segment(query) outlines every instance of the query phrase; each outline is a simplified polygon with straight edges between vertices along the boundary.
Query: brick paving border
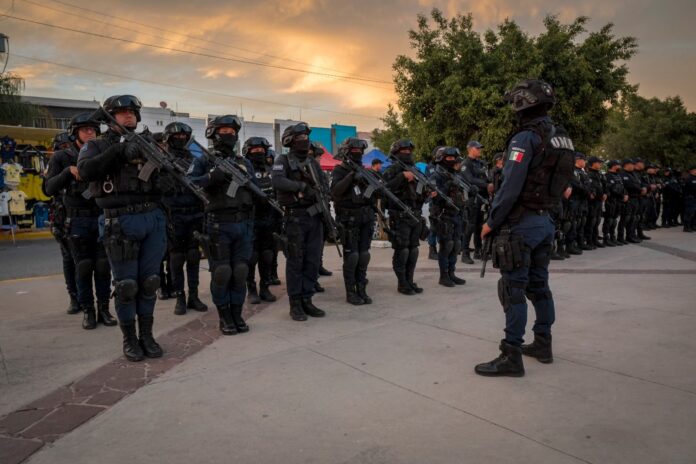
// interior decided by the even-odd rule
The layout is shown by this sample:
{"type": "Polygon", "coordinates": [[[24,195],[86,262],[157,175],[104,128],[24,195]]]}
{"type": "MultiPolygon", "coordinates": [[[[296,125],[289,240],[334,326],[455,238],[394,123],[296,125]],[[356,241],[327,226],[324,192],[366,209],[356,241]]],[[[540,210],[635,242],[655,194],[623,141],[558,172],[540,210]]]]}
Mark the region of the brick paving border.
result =
{"type": "MultiPolygon", "coordinates": [[[[45,445],[55,441],[109,408],[121,400],[204,348],[222,336],[218,327],[218,319],[215,309],[157,338],[165,352],[164,357],[135,363],[130,362],[121,357],[102,366],[81,378],[50,393],[0,418],[0,464],[20,464],[45,445]]],[[[244,316],[249,318],[270,306],[271,302],[257,305],[245,305],[244,316]]],[[[250,333],[236,336],[253,336],[253,325],[250,333]]]]}

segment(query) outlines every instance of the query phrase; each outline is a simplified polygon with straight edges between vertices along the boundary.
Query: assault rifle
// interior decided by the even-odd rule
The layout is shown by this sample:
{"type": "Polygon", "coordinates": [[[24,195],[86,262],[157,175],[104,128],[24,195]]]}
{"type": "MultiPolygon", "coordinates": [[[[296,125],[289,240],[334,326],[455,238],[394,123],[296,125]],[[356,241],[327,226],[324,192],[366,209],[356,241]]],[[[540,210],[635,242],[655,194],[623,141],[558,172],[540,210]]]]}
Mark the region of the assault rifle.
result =
{"type": "Polygon", "coordinates": [[[319,176],[322,175],[317,172],[315,162],[311,157],[307,157],[303,162],[289,157],[289,162],[292,164],[297,163],[305,174],[311,181],[316,192],[318,201],[316,205],[319,209],[321,213],[328,230],[329,237],[334,241],[339,257],[343,257],[339,246],[340,238],[339,240],[338,228],[330,210],[329,197],[330,196],[326,185],[319,176]]]}
{"type": "MultiPolygon", "coordinates": [[[[438,165],[437,170],[442,173],[446,175],[449,179],[453,181],[458,188],[467,194],[469,198],[472,194],[472,185],[467,182],[462,176],[457,173],[453,174],[449,172],[445,169],[438,165]]],[[[478,200],[484,205],[489,205],[489,201],[476,192],[475,195],[478,200]]],[[[473,190],[477,190],[476,188],[473,190]]]]}
{"type": "Polygon", "coordinates": [[[186,176],[186,170],[179,164],[172,161],[171,156],[153,140],[143,136],[117,122],[113,116],[101,107],[92,115],[92,119],[99,121],[118,128],[123,139],[128,142],[137,144],[146,159],[146,162],[139,171],[138,178],[142,181],[147,183],[155,170],[164,171],[179,183],[186,187],[200,199],[205,204],[209,204],[209,200],[205,194],[203,188],[194,183],[191,179],[186,176]]]}
{"type": "Polygon", "coordinates": [[[418,194],[422,194],[424,188],[427,188],[432,191],[436,192],[438,196],[444,200],[447,204],[458,212],[460,211],[452,199],[439,189],[434,181],[426,176],[414,166],[407,164],[391,153],[388,155],[391,160],[404,170],[409,172],[413,175],[417,182],[416,191],[418,194]]]}
{"type": "Polygon", "coordinates": [[[491,259],[492,252],[493,236],[494,234],[492,230],[484,239],[482,246],[481,258],[482,260],[482,265],[480,273],[480,279],[485,277],[486,268],[488,260],[491,259]]]}
{"type": "Polygon", "coordinates": [[[270,206],[283,215],[284,211],[276,201],[265,193],[262,189],[255,184],[249,174],[238,166],[230,159],[217,156],[210,152],[193,138],[188,145],[192,151],[196,151],[201,153],[208,158],[215,168],[219,168],[231,180],[226,195],[234,199],[240,187],[247,188],[256,196],[267,202],[270,206]]]}
{"type": "MultiPolygon", "coordinates": [[[[375,191],[381,192],[389,201],[397,206],[412,219],[416,222],[420,222],[420,218],[416,217],[408,206],[389,190],[383,180],[377,176],[371,171],[367,169],[361,164],[349,159],[346,157],[341,160],[348,168],[361,175],[368,187],[363,194],[363,197],[370,198],[375,191]]],[[[380,210],[378,213],[383,218],[384,216],[380,210]]]]}

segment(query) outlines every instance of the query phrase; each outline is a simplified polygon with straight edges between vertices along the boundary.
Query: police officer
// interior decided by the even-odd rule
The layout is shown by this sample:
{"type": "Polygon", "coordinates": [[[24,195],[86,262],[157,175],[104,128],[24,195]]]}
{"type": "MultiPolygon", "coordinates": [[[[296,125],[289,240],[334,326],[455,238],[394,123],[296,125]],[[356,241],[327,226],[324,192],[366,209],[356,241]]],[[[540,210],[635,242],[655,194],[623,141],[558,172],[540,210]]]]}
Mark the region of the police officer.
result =
{"type": "Polygon", "coordinates": [[[591,249],[586,243],[584,237],[584,227],[587,218],[588,206],[587,202],[589,195],[587,175],[584,169],[586,162],[585,155],[580,152],[575,152],[575,163],[574,176],[570,179],[570,184],[572,191],[568,204],[569,211],[568,213],[571,219],[571,226],[566,238],[566,248],[568,253],[572,255],[581,255],[583,251],[591,249]]]}
{"type": "Polygon", "coordinates": [[[502,174],[504,163],[504,152],[494,154],[493,162],[493,166],[490,173],[490,178],[493,185],[493,193],[489,195],[492,199],[495,194],[499,189],[502,183],[502,174]]]}
{"type": "MultiPolygon", "coordinates": [[[[277,240],[276,245],[273,250],[273,257],[271,269],[271,275],[269,279],[269,285],[280,285],[281,282],[278,276],[278,263],[277,259],[279,250],[277,240]]],[[[266,155],[266,164],[269,169],[272,169],[276,155],[274,148],[268,148],[266,155]]],[[[275,231],[278,235],[281,233],[282,225],[282,220],[277,226],[277,230],[275,231]]],[[[274,193],[274,199],[275,197],[275,191],[274,193]]]]}
{"type": "MultiPolygon", "coordinates": [[[[199,268],[201,257],[197,236],[203,232],[204,208],[202,201],[188,189],[181,185],[177,185],[175,192],[162,198],[168,215],[169,247],[168,259],[172,277],[172,288],[177,300],[174,311],[175,315],[183,315],[190,309],[201,312],[208,310],[207,306],[198,298],[199,268]],[[184,288],[184,265],[186,265],[186,278],[188,285],[188,300],[184,288]]],[[[163,142],[168,152],[187,170],[193,162],[194,156],[186,147],[192,135],[192,128],[183,122],[171,122],[165,128],[163,134],[163,142]]]]}
{"type": "Polygon", "coordinates": [[[96,328],[98,321],[109,327],[118,324],[109,311],[111,271],[103,244],[99,237],[98,219],[101,212],[89,190],[89,184],[82,180],[78,172],[77,163],[79,151],[88,141],[95,140],[100,133],[100,123],[92,119],[90,113],[81,113],[71,119],[68,131],[70,135],[71,145],[67,148],[57,152],[51,157],[45,184],[46,193],[53,196],[61,196],[61,202],[65,209],[65,229],[67,240],[76,271],[77,300],[84,315],[81,327],[88,330],[96,328]],[[96,290],[97,306],[95,310],[93,289],[96,290]]]}
{"type": "Polygon", "coordinates": [[[617,241],[616,227],[623,208],[628,199],[620,171],[621,163],[616,160],[612,160],[607,163],[607,172],[604,178],[606,189],[607,198],[605,202],[605,208],[602,227],[604,245],[611,247],[623,245],[617,241]]]}
{"type": "Polygon", "coordinates": [[[636,235],[639,240],[649,240],[652,239],[644,234],[644,228],[646,221],[649,204],[649,199],[650,181],[647,173],[645,169],[645,162],[640,158],[635,158],[635,173],[640,181],[642,190],[639,197],[638,208],[636,213],[637,217],[635,222],[636,226],[636,235]]]}
{"type": "MultiPolygon", "coordinates": [[[[161,194],[172,190],[173,182],[169,176],[155,172],[146,182],[138,177],[144,161],[140,146],[133,142],[124,142],[118,126],[112,125],[101,139],[90,141],[81,149],[78,160],[78,173],[83,180],[92,182],[90,187],[98,206],[102,208],[105,220],[103,236],[105,249],[113,272],[116,310],[123,335],[123,353],[129,361],[140,361],[145,357],[162,357],[163,351],[152,335],[157,290],[160,283],[159,266],[166,249],[166,217],[160,206],[161,194]],[[136,315],[139,335],[136,337],[136,315]]],[[[104,100],[103,109],[129,131],[134,131],[140,119],[141,101],[132,95],[116,95],[104,100]]]]}
{"type": "Polygon", "coordinates": [[[311,129],[306,123],[302,122],[285,128],[281,138],[282,145],[289,149],[289,153],[278,155],[272,169],[272,182],[278,201],[286,210],[284,221],[284,230],[287,241],[286,252],[286,271],[287,287],[290,303],[290,315],[293,320],[306,322],[307,316],[316,317],[325,317],[325,312],[313,304],[312,299],[317,281],[324,235],[321,213],[317,203],[321,200],[316,189],[322,189],[321,180],[318,176],[322,175],[319,163],[309,156],[310,144],[309,136],[311,129]]]}
{"type": "Polygon", "coordinates": [[[505,337],[500,344],[501,353],[495,360],[475,366],[475,373],[486,376],[524,376],[522,354],[534,357],[544,363],[552,363],[551,328],[555,318],[554,302],[548,283],[548,264],[554,233],[554,226],[547,211],[558,203],[573,173],[574,150],[572,142],[562,127],[554,126],[547,113],[556,101],[550,84],[540,80],[524,80],[505,96],[512,105],[519,124],[518,132],[512,137],[507,150],[507,160],[504,167],[504,181],[492,204],[490,215],[482,230],[482,238],[495,231],[493,263],[499,267],[502,275],[498,285],[499,295],[506,317],[505,337]],[[533,303],[536,314],[533,343],[522,346],[527,316],[526,296],[533,303]]]}
{"type": "MultiPolygon", "coordinates": [[[[44,178],[43,189],[46,196],[52,196],[51,207],[51,232],[60,247],[63,269],[64,279],[70,302],[67,310],[67,314],[77,314],[81,311],[77,298],[76,270],[75,265],[67,238],[66,227],[66,213],[62,195],[50,195],[46,190],[46,178],[44,178]]],[[[72,144],[69,133],[65,132],[55,135],[53,142],[53,149],[55,153],[61,150],[70,149],[72,144]]],[[[51,164],[49,160],[49,168],[46,177],[50,171],[51,164]]]]}
{"type": "Polygon", "coordinates": [[[634,170],[635,164],[633,159],[624,159],[622,162],[622,180],[628,196],[628,200],[624,205],[624,210],[619,223],[618,241],[625,243],[640,243],[641,239],[637,237],[637,229],[638,213],[640,205],[640,198],[647,190],[642,184],[640,179],[634,170]]]}
{"type": "Polygon", "coordinates": [[[644,228],[647,230],[653,230],[658,228],[657,221],[661,207],[661,198],[662,182],[658,175],[658,166],[654,163],[648,163],[646,166],[646,177],[649,185],[647,194],[648,204],[644,228]]]}
{"type": "Polygon", "coordinates": [[[684,180],[683,189],[684,204],[683,225],[683,232],[696,232],[696,164],[689,166],[688,172],[689,173],[684,180]]]}
{"type": "Polygon", "coordinates": [[[485,197],[494,192],[495,187],[494,184],[489,182],[485,163],[481,159],[481,151],[484,146],[477,141],[469,141],[467,145],[467,156],[462,163],[461,174],[465,181],[471,186],[471,191],[465,207],[466,213],[464,220],[466,224],[462,249],[462,262],[468,264],[474,263],[470,255],[470,243],[473,235],[475,245],[474,258],[481,259],[481,242],[480,233],[484,219],[481,198],[485,197]],[[479,192],[479,196],[474,194],[479,192]]]}
{"type": "MultiPolygon", "coordinates": [[[[406,295],[413,295],[424,292],[414,281],[415,270],[419,254],[419,243],[425,227],[422,217],[422,208],[428,194],[427,190],[418,191],[416,178],[414,174],[397,163],[393,163],[385,170],[384,177],[387,188],[407,206],[420,221],[415,221],[397,206],[386,200],[385,205],[388,212],[390,233],[389,238],[393,249],[392,266],[397,278],[397,292],[406,295]]],[[[413,151],[416,147],[410,139],[401,139],[392,143],[389,154],[409,166],[415,166],[413,151]]]]}
{"type": "Polygon", "coordinates": [[[352,137],[347,139],[339,146],[337,158],[344,162],[332,170],[331,191],[337,218],[340,226],[343,249],[343,276],[346,292],[346,301],[353,305],[372,304],[372,299],[366,294],[366,279],[367,269],[370,259],[370,249],[375,223],[375,211],[377,199],[377,193],[366,197],[365,193],[369,186],[361,174],[352,169],[348,165],[348,161],[361,165],[364,151],[367,147],[367,141],[352,137]]]}
{"type": "MultiPolygon", "coordinates": [[[[171,263],[169,255],[169,242],[167,249],[160,265],[160,287],[157,292],[157,296],[159,300],[166,300],[177,297],[173,289],[171,263]]],[[[150,134],[152,138],[163,150],[167,151],[167,145],[163,139],[164,135],[162,131],[150,134]]],[[[168,219],[168,236],[171,229],[171,225],[168,219]]],[[[168,242],[170,241],[170,237],[168,237],[168,242]]]]}
{"type": "MultiPolygon", "coordinates": [[[[467,282],[455,275],[456,262],[460,251],[463,226],[463,216],[437,194],[431,198],[430,221],[435,227],[438,243],[438,261],[440,273],[439,284],[446,287],[453,287],[457,285],[463,285],[467,282]]],[[[455,205],[461,212],[464,208],[467,200],[464,193],[453,179],[461,168],[462,161],[459,150],[455,147],[444,146],[438,149],[435,159],[436,169],[432,176],[440,191],[451,198],[455,205]]]]}
{"type": "MultiPolygon", "coordinates": [[[[327,238],[327,227],[325,223],[324,228],[324,239],[322,243],[320,264],[318,274],[319,277],[326,276],[331,276],[334,274],[324,267],[324,251],[327,238]]],[[[320,165],[320,160],[325,151],[318,142],[311,141],[309,155],[311,157],[320,165]]],[[[320,178],[323,184],[325,192],[329,190],[329,179],[322,169],[320,178]]],[[[320,284],[318,279],[315,285],[315,292],[320,293],[326,292],[325,290],[320,284]]]]}
{"type": "MultiPolygon", "coordinates": [[[[281,215],[264,200],[254,197],[255,209],[253,251],[251,257],[247,279],[247,285],[248,299],[251,304],[258,304],[262,301],[271,302],[276,301],[276,297],[270,292],[269,287],[272,277],[272,267],[276,245],[273,233],[279,233],[282,220],[281,215]],[[259,274],[259,283],[258,292],[255,279],[257,263],[259,274]]],[[[270,144],[267,139],[260,137],[251,137],[244,142],[242,152],[252,165],[259,188],[270,197],[274,198],[271,176],[271,166],[267,164],[266,159],[270,144]]]]}
{"type": "Polygon", "coordinates": [[[600,171],[603,161],[597,157],[592,156],[588,159],[587,166],[588,206],[587,220],[585,226],[585,232],[584,234],[588,247],[592,249],[601,248],[605,246],[599,239],[599,226],[602,215],[602,206],[606,198],[604,179],[600,171]]]}
{"type": "MultiPolygon", "coordinates": [[[[247,188],[239,186],[234,196],[227,195],[232,178],[207,155],[193,159],[188,175],[194,182],[204,188],[210,200],[206,207],[205,229],[208,239],[209,261],[211,276],[211,295],[218,312],[220,332],[226,335],[249,332],[249,327],[241,316],[246,295],[246,283],[252,251],[253,235],[254,204],[251,191],[247,188]]],[[[211,120],[207,126],[205,136],[214,143],[211,156],[230,162],[237,169],[254,177],[254,172],[250,162],[237,154],[238,134],[242,123],[236,115],[221,115],[211,120]]]]}
{"type": "Polygon", "coordinates": [[[679,213],[679,206],[681,194],[681,185],[678,179],[677,180],[673,174],[673,170],[669,168],[665,168],[663,171],[662,185],[663,183],[662,193],[663,199],[662,218],[661,223],[662,227],[674,227],[678,225],[677,221],[679,213]]]}

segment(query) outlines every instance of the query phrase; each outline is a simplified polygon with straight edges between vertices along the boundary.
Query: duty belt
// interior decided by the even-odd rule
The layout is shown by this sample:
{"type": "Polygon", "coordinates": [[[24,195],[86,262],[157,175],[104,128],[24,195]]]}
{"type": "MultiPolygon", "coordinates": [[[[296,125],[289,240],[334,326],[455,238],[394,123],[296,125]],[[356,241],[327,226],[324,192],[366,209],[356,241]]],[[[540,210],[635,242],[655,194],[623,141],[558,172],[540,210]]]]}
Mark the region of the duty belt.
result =
{"type": "Polygon", "coordinates": [[[101,215],[101,209],[97,207],[87,208],[82,208],[66,207],[66,213],[67,217],[95,217],[101,215]]]}
{"type": "Polygon", "coordinates": [[[104,209],[104,214],[105,218],[116,218],[123,215],[133,214],[137,214],[146,213],[154,210],[158,208],[159,204],[151,202],[147,202],[143,203],[139,203],[119,208],[112,208],[104,209]]]}
{"type": "Polygon", "coordinates": [[[203,213],[204,211],[202,206],[181,207],[173,206],[166,207],[170,213],[177,214],[192,214],[203,213]]]}
{"type": "Polygon", "coordinates": [[[220,210],[215,212],[209,212],[207,217],[208,221],[215,222],[241,222],[247,220],[253,219],[253,210],[240,211],[238,210],[220,210]]]}
{"type": "Polygon", "coordinates": [[[292,208],[286,207],[286,214],[289,216],[302,216],[307,215],[313,217],[321,212],[316,204],[308,207],[298,207],[292,208]]]}

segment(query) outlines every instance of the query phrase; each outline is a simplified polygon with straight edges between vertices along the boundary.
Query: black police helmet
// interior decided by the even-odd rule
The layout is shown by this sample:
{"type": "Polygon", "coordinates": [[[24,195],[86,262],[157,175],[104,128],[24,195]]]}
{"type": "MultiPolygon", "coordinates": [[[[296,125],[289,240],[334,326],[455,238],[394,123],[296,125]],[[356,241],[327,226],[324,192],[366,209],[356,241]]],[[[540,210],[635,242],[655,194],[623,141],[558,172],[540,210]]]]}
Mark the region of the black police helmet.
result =
{"type": "Polygon", "coordinates": [[[351,137],[349,137],[342,142],[338,149],[337,158],[340,159],[350,158],[350,154],[354,152],[354,150],[356,154],[359,150],[361,157],[368,145],[366,141],[362,139],[351,137]]]}
{"type": "Polygon", "coordinates": [[[232,127],[238,133],[241,128],[242,124],[239,118],[235,115],[224,115],[216,117],[208,123],[205,133],[206,138],[210,139],[214,138],[218,129],[222,127],[232,127]]]}
{"type": "Polygon", "coordinates": [[[504,97],[505,101],[511,104],[514,110],[518,112],[541,105],[545,105],[549,110],[556,102],[555,93],[551,85],[544,81],[539,79],[526,79],[517,84],[514,88],[506,93],[504,97]]]}
{"type": "Polygon", "coordinates": [[[281,138],[281,142],[284,147],[290,148],[292,144],[293,140],[296,135],[308,135],[311,133],[311,129],[308,124],[304,122],[301,122],[296,124],[289,126],[284,130],[281,138]]]}
{"type": "Polygon", "coordinates": [[[71,136],[75,137],[78,129],[82,127],[93,127],[98,135],[100,134],[100,123],[92,118],[93,113],[85,112],[86,113],[81,113],[73,117],[70,121],[68,128],[68,132],[71,136]]]}
{"type": "Polygon", "coordinates": [[[401,139],[392,143],[390,150],[390,154],[394,155],[398,153],[402,149],[408,149],[413,150],[415,147],[414,143],[409,139],[401,139]]]}
{"type": "Polygon", "coordinates": [[[175,134],[184,134],[188,142],[192,135],[192,128],[188,125],[184,123],[180,122],[173,122],[166,125],[162,134],[162,140],[166,143],[169,139],[169,137],[175,134]]]}
{"type": "Polygon", "coordinates": [[[316,142],[312,141],[310,144],[310,150],[313,154],[313,156],[317,157],[323,155],[325,152],[324,148],[316,142]]]}
{"type": "Polygon", "coordinates": [[[71,143],[72,139],[70,133],[66,132],[62,132],[55,135],[53,141],[53,149],[56,150],[62,144],[67,143],[71,143]]]}
{"type": "Polygon", "coordinates": [[[119,110],[128,109],[135,111],[137,121],[140,122],[141,118],[140,111],[142,107],[141,101],[136,97],[132,95],[116,95],[108,98],[103,102],[103,107],[111,116],[119,110]]]}
{"type": "Polygon", "coordinates": [[[242,153],[245,157],[251,148],[259,147],[263,148],[266,153],[267,153],[270,147],[270,144],[266,138],[262,137],[249,137],[245,142],[242,149],[242,153]]]}
{"type": "Polygon", "coordinates": [[[437,148],[434,158],[434,163],[440,163],[444,162],[446,157],[454,156],[456,159],[454,163],[461,161],[461,154],[459,149],[455,147],[445,146],[437,148]]]}

